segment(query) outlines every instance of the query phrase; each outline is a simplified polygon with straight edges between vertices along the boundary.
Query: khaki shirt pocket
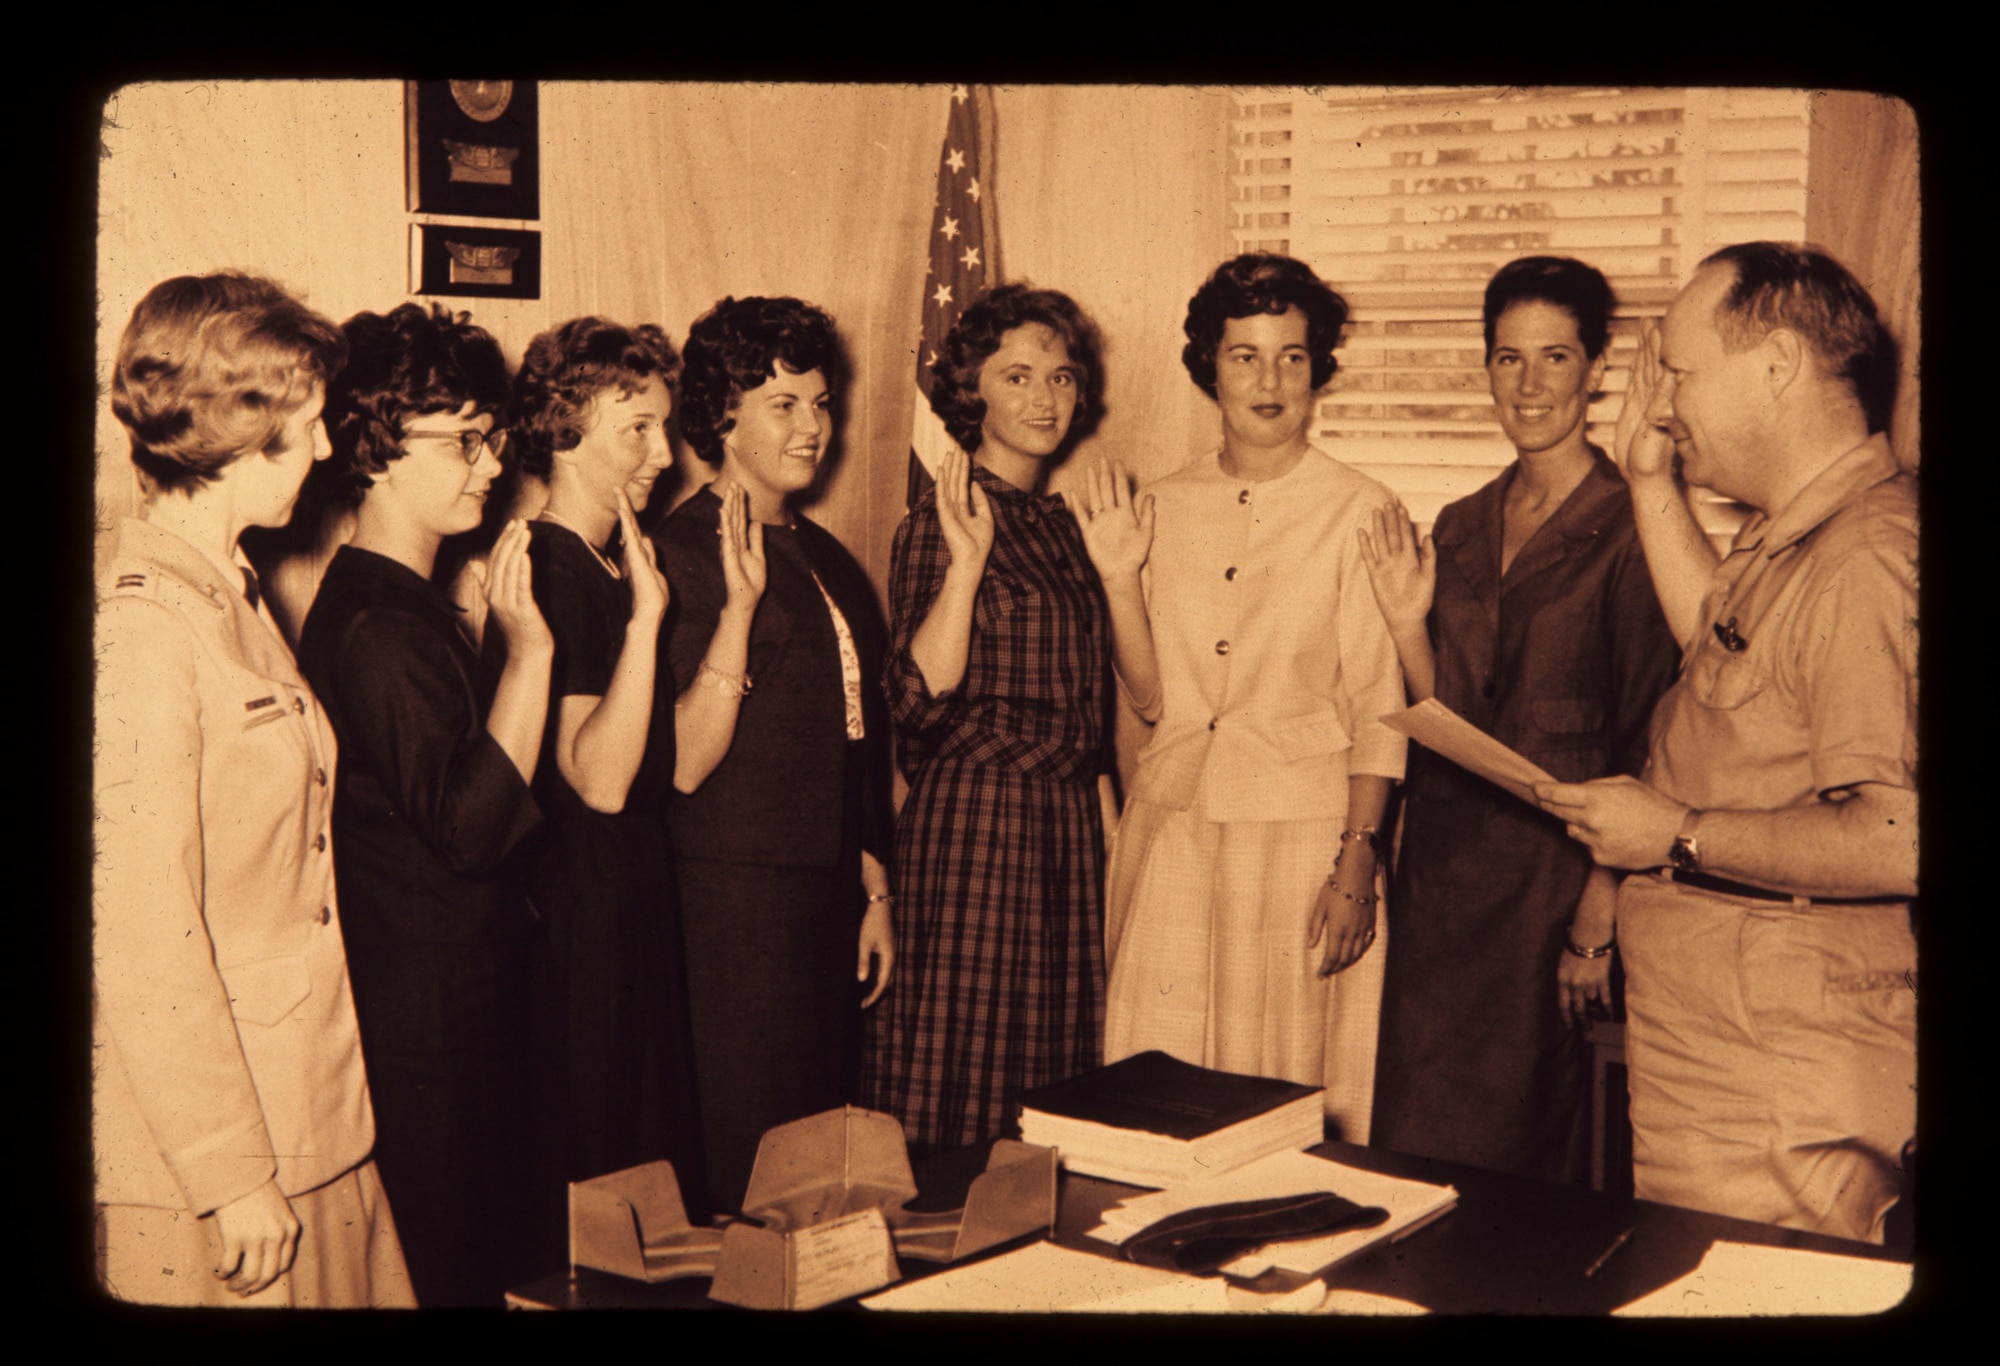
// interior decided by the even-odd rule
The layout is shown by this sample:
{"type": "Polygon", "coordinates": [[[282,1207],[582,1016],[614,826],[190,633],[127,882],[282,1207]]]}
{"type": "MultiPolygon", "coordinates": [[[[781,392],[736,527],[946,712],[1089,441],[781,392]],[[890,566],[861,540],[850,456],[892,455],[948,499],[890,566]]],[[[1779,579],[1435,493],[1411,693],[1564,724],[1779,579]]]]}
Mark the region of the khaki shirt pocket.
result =
{"type": "Polygon", "coordinates": [[[1693,661],[1688,674],[1688,692],[1699,704],[1715,710],[1734,711],[1752,702],[1769,684],[1769,675],[1758,660],[1748,655],[1730,653],[1714,644],[1702,649],[1693,661]]]}
{"type": "Polygon", "coordinates": [[[271,1028],[282,1022],[311,994],[311,979],[306,955],[284,955],[234,964],[220,969],[230,999],[232,1011],[237,1020],[271,1028]]]}

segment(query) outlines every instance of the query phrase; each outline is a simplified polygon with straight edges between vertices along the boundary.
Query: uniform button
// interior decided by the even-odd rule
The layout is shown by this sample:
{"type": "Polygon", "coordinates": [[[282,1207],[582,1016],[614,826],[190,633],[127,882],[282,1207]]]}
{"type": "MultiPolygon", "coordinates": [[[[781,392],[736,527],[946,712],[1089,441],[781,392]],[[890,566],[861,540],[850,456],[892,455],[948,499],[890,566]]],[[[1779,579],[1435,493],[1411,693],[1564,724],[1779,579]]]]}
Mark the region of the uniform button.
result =
{"type": "Polygon", "coordinates": [[[1489,679],[1484,684],[1482,688],[1482,693],[1483,697],[1490,700],[1495,696],[1496,689],[1493,681],[1489,679]]]}
{"type": "Polygon", "coordinates": [[[324,832],[320,832],[315,838],[315,849],[320,852],[325,852],[327,845],[327,838],[324,832]]]}
{"type": "Polygon", "coordinates": [[[319,914],[318,919],[320,924],[325,925],[330,922],[330,907],[323,906],[319,914]]]}
{"type": "Polygon", "coordinates": [[[316,780],[318,784],[323,787],[327,785],[328,778],[324,767],[319,767],[316,772],[316,780]]]}
{"type": "Polygon", "coordinates": [[[1218,655],[1228,655],[1230,647],[1229,642],[1223,640],[1216,643],[1215,650],[1218,655]]]}
{"type": "Polygon", "coordinates": [[[1212,731],[1216,730],[1219,723],[1219,718],[1212,718],[1208,724],[1208,729],[1212,731]]]}
{"type": "Polygon", "coordinates": [[[302,697],[294,697],[294,711],[302,715],[306,710],[306,706],[302,697]]]}
{"type": "Polygon", "coordinates": [[[1226,581],[1233,581],[1238,572],[1236,567],[1233,566],[1226,568],[1224,576],[1226,581]]]}
{"type": "Polygon", "coordinates": [[[1239,492],[1239,504],[1248,504],[1251,496],[1249,489],[1244,489],[1239,492]]]}

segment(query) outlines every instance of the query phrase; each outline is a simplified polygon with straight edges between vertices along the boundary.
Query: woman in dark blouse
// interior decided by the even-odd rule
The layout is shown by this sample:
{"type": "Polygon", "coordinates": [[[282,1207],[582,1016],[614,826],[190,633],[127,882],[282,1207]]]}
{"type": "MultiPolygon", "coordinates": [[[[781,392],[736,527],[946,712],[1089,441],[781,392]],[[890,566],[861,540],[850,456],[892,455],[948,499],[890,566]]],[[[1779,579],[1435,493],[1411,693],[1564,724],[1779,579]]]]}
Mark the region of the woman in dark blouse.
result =
{"type": "Polygon", "coordinates": [[[531,854],[530,891],[545,924],[537,971],[537,1110],[550,1167],[544,1188],[559,1241],[565,1184],[662,1158],[672,1162],[686,1201],[698,1218],[706,1206],[680,923],[662,809],[673,779],[674,733],[669,688],[656,687],[655,669],[668,588],[634,516],[673,459],[667,427],[679,361],[662,330],[586,317],[539,335],[527,346],[509,415],[520,469],[548,483],[548,504],[529,527],[534,596],[555,640],[551,709],[533,791],[548,819],[531,854]]]}
{"type": "Polygon", "coordinates": [[[868,1104],[899,1116],[914,1152],[963,1146],[999,1132],[1021,1090],[1064,1079],[1101,1062],[1105,978],[1102,901],[1109,683],[1108,607],[1075,517],[1043,488],[1048,470],[1100,417],[1103,379],[1095,329],[1066,294],[1014,284],[993,290],[965,310],[935,361],[932,406],[957,446],[943,457],[937,481],[899,526],[891,557],[892,643],[885,681],[911,791],[898,822],[895,858],[899,977],[883,1010],[870,1020],[865,1095],[868,1104]]]}
{"type": "Polygon", "coordinates": [[[450,600],[429,580],[442,539],[474,528],[500,464],[493,416],[507,398],[507,373],[498,345],[464,316],[403,305],[385,317],[363,312],[344,324],[352,361],[327,394],[334,471],[360,497],[355,536],[332,560],[302,630],[299,664],[325,705],[341,746],[333,819],[335,859],[366,1066],[377,1117],[377,1164],[395,1210],[419,1304],[500,1306],[505,1288],[537,1270],[528,1238],[529,1118],[525,1107],[529,957],[535,922],[509,858],[540,819],[530,791],[542,745],[553,643],[533,600],[525,526],[510,524],[497,541],[485,574],[489,634],[497,627],[510,644],[507,667],[497,675],[480,661],[450,600]]]}
{"type": "MultiPolygon", "coordinates": [[[[1598,270],[1570,258],[1527,257],[1502,268],[1486,288],[1484,318],[1488,376],[1502,428],[1517,449],[1516,461],[1493,482],[1440,512],[1433,547],[1419,544],[1406,517],[1378,517],[1363,551],[1414,701],[1432,696],[1566,783],[1640,770],[1650,713],[1677,669],[1678,653],[1658,607],[1621,474],[1586,438],[1587,404],[1603,383],[1613,293],[1598,270]]],[[[1372,1141],[1381,1146],[1550,1180],[1586,1178],[1590,1054],[1579,1026],[1610,1007],[1615,877],[1566,836],[1563,823],[1413,744],[1399,852],[1385,909],[1394,936],[1386,967],[1372,1141]]]]}
{"type": "Polygon", "coordinates": [[[832,439],[834,403],[843,374],[839,340],[826,313],[793,298],[724,299],[691,327],[684,358],[682,428],[689,445],[723,477],[681,505],[656,533],[657,557],[672,586],[675,610],[666,649],[677,705],[676,797],[668,812],[684,922],[701,1110],[712,1189],[718,1209],[740,1209],[760,1137],[769,1128],[852,1100],[862,1012],[887,984],[894,953],[886,866],[891,821],[887,721],[877,688],[884,636],[869,579],[835,538],[792,509],[791,501],[813,486],[832,439]]]}

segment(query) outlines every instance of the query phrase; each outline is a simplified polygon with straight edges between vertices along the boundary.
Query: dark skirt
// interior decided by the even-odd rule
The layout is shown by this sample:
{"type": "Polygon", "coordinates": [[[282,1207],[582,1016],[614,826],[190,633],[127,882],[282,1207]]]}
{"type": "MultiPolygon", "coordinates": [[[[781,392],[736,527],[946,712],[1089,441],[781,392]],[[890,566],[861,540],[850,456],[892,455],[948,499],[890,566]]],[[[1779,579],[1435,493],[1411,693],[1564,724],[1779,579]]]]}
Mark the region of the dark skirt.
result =
{"type": "Polygon", "coordinates": [[[1557,1004],[1557,967],[1591,861],[1582,846],[1566,837],[1560,823],[1497,788],[1465,782],[1458,796],[1429,800],[1413,792],[1405,809],[1399,856],[1386,906],[1390,930],[1379,1041],[1371,1142],[1376,1146],[1549,1180],[1580,1182],[1588,1175],[1589,1051],[1581,1029],[1570,1025],[1557,1004]]]}
{"type": "Polygon", "coordinates": [[[768,1128],[847,1104],[855,1098],[863,988],[855,976],[858,934],[866,903],[860,875],[859,809],[860,743],[850,744],[846,836],[837,865],[821,868],[727,863],[676,853],[702,1128],[714,1209],[740,1211],[759,1143],[768,1128]]]}
{"type": "Polygon", "coordinates": [[[592,812],[566,790],[548,826],[531,875],[532,900],[544,919],[535,983],[536,1110],[542,1149],[540,1236],[558,1266],[566,1256],[567,1184],[661,1159],[672,1162],[692,1218],[704,1218],[708,1205],[696,1092],[681,925],[664,827],[657,805],[646,802],[614,815],[592,812]]]}

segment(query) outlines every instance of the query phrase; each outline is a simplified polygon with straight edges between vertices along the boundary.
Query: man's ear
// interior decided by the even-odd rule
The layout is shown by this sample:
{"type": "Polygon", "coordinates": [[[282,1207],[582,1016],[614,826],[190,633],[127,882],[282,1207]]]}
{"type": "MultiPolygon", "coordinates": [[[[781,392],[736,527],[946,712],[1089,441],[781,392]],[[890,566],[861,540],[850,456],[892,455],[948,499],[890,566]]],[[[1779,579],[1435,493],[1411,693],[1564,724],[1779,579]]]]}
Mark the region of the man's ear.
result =
{"type": "Polygon", "coordinates": [[[1768,333],[1759,344],[1760,358],[1773,395],[1781,394],[1804,376],[1811,363],[1804,342],[1796,332],[1786,328],[1777,328],[1768,333]]]}

